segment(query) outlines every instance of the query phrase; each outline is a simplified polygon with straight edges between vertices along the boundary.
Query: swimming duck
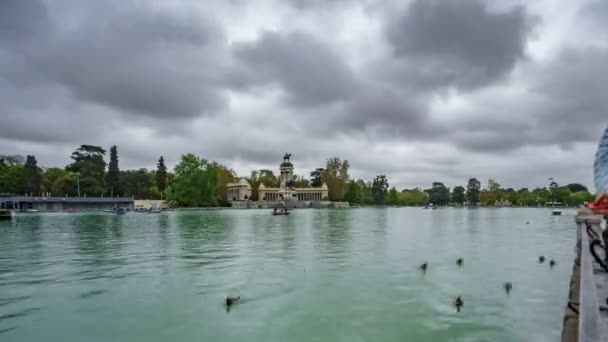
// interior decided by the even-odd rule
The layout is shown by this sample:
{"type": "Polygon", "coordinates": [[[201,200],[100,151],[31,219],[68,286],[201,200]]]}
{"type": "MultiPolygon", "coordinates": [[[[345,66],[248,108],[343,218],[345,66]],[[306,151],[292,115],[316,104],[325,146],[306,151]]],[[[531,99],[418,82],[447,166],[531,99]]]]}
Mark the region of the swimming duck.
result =
{"type": "Polygon", "coordinates": [[[540,256],[538,260],[538,262],[542,264],[542,262],[543,264],[545,260],[545,256],[540,256]]]}
{"type": "Polygon", "coordinates": [[[424,263],[420,266],[418,267],[424,272],[426,272],[428,265],[428,263],[424,262],[426,263],[424,263]]]}
{"type": "Polygon", "coordinates": [[[509,295],[512,289],[512,283],[510,282],[505,282],[503,286],[507,294],[508,295],[509,295]]]}
{"type": "Polygon", "coordinates": [[[463,265],[463,260],[462,258],[458,258],[456,262],[459,267],[462,267],[463,265]]]}
{"type": "Polygon", "coordinates": [[[464,304],[464,303],[461,296],[459,296],[455,299],[454,304],[457,310],[457,312],[460,312],[461,308],[464,304]]]}
{"type": "Polygon", "coordinates": [[[238,297],[226,297],[225,302],[225,303],[227,310],[229,310],[231,306],[235,304],[240,300],[240,296],[236,296],[238,297]]]}
{"type": "Polygon", "coordinates": [[[549,264],[551,269],[552,268],[556,265],[556,264],[555,260],[551,259],[553,260],[550,260],[549,264]]]}

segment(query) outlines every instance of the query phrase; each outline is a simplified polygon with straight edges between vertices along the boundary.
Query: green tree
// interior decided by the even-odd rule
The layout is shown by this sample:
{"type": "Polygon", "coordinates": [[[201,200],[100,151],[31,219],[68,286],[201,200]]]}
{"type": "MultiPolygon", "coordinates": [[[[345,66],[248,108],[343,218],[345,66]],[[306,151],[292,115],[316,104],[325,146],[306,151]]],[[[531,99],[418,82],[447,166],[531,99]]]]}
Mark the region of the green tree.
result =
{"type": "Polygon", "coordinates": [[[594,200],[594,196],[590,193],[587,191],[580,191],[571,194],[569,200],[568,204],[571,205],[575,206],[579,206],[592,201],[594,200]]]}
{"type": "Polygon", "coordinates": [[[322,173],[322,181],[327,185],[329,198],[330,201],[340,201],[344,199],[344,197],[349,179],[348,171],[350,166],[347,160],[343,161],[335,157],[327,160],[326,166],[322,173]]]}
{"type": "Polygon", "coordinates": [[[229,206],[227,190],[227,184],[237,181],[236,173],[232,170],[224,166],[218,165],[219,169],[218,171],[219,175],[218,193],[219,201],[222,206],[229,206]]]}
{"type": "Polygon", "coordinates": [[[429,194],[428,201],[436,205],[445,205],[449,203],[450,197],[450,192],[448,188],[444,184],[440,182],[432,182],[432,189],[428,189],[425,191],[429,194]]]}
{"type": "Polygon", "coordinates": [[[9,194],[23,194],[26,192],[26,188],[24,166],[20,164],[10,163],[12,165],[0,164],[0,193],[9,194]]]}
{"type": "Polygon", "coordinates": [[[305,179],[304,177],[298,176],[294,176],[294,187],[299,188],[311,187],[309,180],[305,179]]]}
{"type": "Polygon", "coordinates": [[[157,187],[159,190],[161,199],[162,199],[163,191],[166,189],[167,185],[167,169],[165,165],[163,155],[162,157],[161,155],[157,165],[156,175],[155,173],[156,179],[155,178],[157,187]]]}
{"type": "Polygon", "coordinates": [[[377,175],[373,181],[371,188],[373,199],[373,204],[383,204],[387,195],[389,184],[387,180],[385,175],[377,175]]]}
{"type": "Polygon", "coordinates": [[[62,196],[66,194],[65,192],[61,192],[57,190],[55,182],[59,179],[65,176],[68,173],[64,169],[58,168],[47,168],[44,173],[43,179],[45,183],[45,188],[53,195],[62,196]]]}
{"type": "Polygon", "coordinates": [[[74,161],[66,167],[66,170],[79,174],[81,193],[92,195],[102,195],[105,191],[105,182],[104,180],[106,163],[104,160],[105,150],[99,146],[87,145],[82,145],[77,150],[72,153],[71,157],[74,161]]]}
{"type": "Polygon", "coordinates": [[[311,172],[310,175],[311,179],[310,184],[311,187],[321,187],[323,183],[322,177],[324,169],[322,168],[317,168],[317,169],[311,172]]]}
{"type": "Polygon", "coordinates": [[[395,205],[399,204],[399,201],[398,192],[395,187],[392,187],[389,191],[387,195],[385,200],[385,204],[390,205],[395,205]]]}
{"type": "Polygon", "coordinates": [[[52,191],[55,195],[62,196],[73,196],[77,195],[77,182],[75,173],[71,172],[65,172],[65,174],[56,179],[52,184],[52,191]]]}
{"type": "Polygon", "coordinates": [[[468,180],[466,195],[467,201],[469,205],[475,205],[479,202],[479,198],[481,186],[481,184],[476,178],[472,178],[468,180]]]}
{"type": "Polygon", "coordinates": [[[155,190],[153,193],[153,178],[146,168],[141,168],[137,170],[130,170],[120,171],[120,175],[119,178],[120,182],[118,186],[122,191],[122,195],[128,197],[133,197],[136,199],[155,199],[155,190]]]}
{"type": "Polygon", "coordinates": [[[43,178],[42,171],[37,165],[37,161],[34,155],[27,155],[24,167],[24,174],[25,188],[26,192],[34,195],[38,195],[42,192],[43,178]]]}
{"type": "Polygon", "coordinates": [[[113,145],[110,150],[110,161],[108,165],[108,171],[105,177],[106,185],[109,190],[110,196],[113,197],[115,193],[120,193],[119,184],[120,184],[119,180],[120,174],[118,162],[117,146],[113,145]]]}
{"type": "Polygon", "coordinates": [[[577,183],[572,183],[567,185],[568,189],[573,193],[582,192],[588,192],[588,188],[585,186],[581,184],[577,183]]]}
{"type": "Polygon", "coordinates": [[[550,198],[552,202],[556,202],[556,192],[559,186],[554,180],[553,178],[549,178],[550,183],[549,186],[550,198]]]}
{"type": "Polygon", "coordinates": [[[461,186],[455,186],[452,192],[452,202],[462,205],[466,200],[465,193],[465,188],[461,186]]]}
{"type": "Polygon", "coordinates": [[[351,180],[348,184],[348,189],[344,197],[344,200],[352,204],[358,204],[362,203],[362,190],[355,180],[351,180]]]}
{"type": "Polygon", "coordinates": [[[414,205],[419,206],[428,203],[428,194],[424,191],[418,188],[409,190],[404,190],[398,194],[400,204],[410,206],[414,205]]]}
{"type": "Polygon", "coordinates": [[[190,153],[181,156],[181,160],[175,167],[175,177],[167,194],[167,199],[180,205],[185,206],[208,206],[217,205],[219,200],[218,191],[220,166],[215,163],[211,163],[190,153]]]}
{"type": "Polygon", "coordinates": [[[561,203],[564,204],[569,204],[572,193],[568,187],[566,186],[561,186],[561,187],[556,188],[554,197],[556,201],[561,203]]]}

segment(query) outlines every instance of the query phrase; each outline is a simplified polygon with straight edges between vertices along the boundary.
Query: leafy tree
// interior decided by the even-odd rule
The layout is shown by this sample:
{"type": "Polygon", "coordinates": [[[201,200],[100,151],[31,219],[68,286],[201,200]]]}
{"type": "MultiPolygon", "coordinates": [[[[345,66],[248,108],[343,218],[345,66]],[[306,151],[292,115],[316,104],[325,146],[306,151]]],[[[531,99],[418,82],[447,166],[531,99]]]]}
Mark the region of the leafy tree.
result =
{"type": "Polygon", "coordinates": [[[219,200],[218,191],[220,166],[215,162],[210,163],[206,160],[189,153],[181,156],[181,160],[175,167],[175,177],[167,194],[167,199],[180,205],[185,206],[208,206],[217,205],[219,200]]]}
{"type": "Polygon", "coordinates": [[[6,165],[4,164],[0,164],[0,193],[9,194],[22,194],[26,192],[24,166],[17,164],[6,165]]]}
{"type": "MultiPolygon", "coordinates": [[[[570,205],[579,206],[592,201],[594,200],[594,196],[590,193],[587,191],[580,191],[571,194],[569,200],[568,204],[570,205]]],[[[568,188],[570,188],[569,185],[568,188]]]]}
{"type": "Polygon", "coordinates": [[[65,174],[56,179],[52,184],[52,193],[59,196],[73,196],[77,195],[77,182],[75,173],[71,172],[65,172],[65,174]]]}
{"type": "Polygon", "coordinates": [[[399,203],[403,205],[423,205],[428,203],[428,194],[424,191],[418,188],[408,190],[404,190],[398,194],[399,199],[399,203]]]}
{"type": "Polygon", "coordinates": [[[57,180],[65,176],[68,173],[64,169],[58,168],[49,168],[44,171],[43,180],[45,184],[45,188],[53,195],[62,196],[67,193],[58,191],[57,191],[55,183],[57,180]]]}
{"type": "Polygon", "coordinates": [[[317,169],[311,172],[310,175],[311,179],[310,183],[311,187],[321,187],[323,183],[322,177],[324,169],[322,168],[317,168],[317,169]]]}
{"type": "Polygon", "coordinates": [[[500,184],[493,180],[494,179],[489,179],[486,189],[482,190],[480,193],[480,197],[479,201],[484,204],[490,205],[494,205],[496,201],[501,200],[502,198],[502,192],[500,188],[500,184]]]}
{"type": "Polygon", "coordinates": [[[390,205],[395,205],[399,204],[399,201],[398,192],[395,187],[392,187],[389,191],[385,200],[385,204],[390,205]]]}
{"type": "Polygon", "coordinates": [[[79,174],[81,193],[92,195],[100,195],[105,192],[104,185],[104,180],[106,163],[104,160],[105,150],[99,146],[87,145],[82,145],[77,150],[72,153],[71,157],[74,161],[66,167],[66,170],[79,174]]]}
{"type": "Polygon", "coordinates": [[[466,200],[465,193],[465,188],[461,186],[455,186],[452,192],[452,202],[462,205],[466,200]]]}
{"type": "Polygon", "coordinates": [[[346,193],[344,197],[344,200],[352,204],[354,204],[352,203],[358,204],[362,203],[362,190],[355,180],[351,180],[348,184],[348,188],[346,193]]]}
{"type": "Polygon", "coordinates": [[[228,199],[227,188],[227,184],[230,183],[235,182],[237,179],[235,171],[232,170],[218,164],[219,169],[218,171],[219,175],[218,194],[220,202],[224,207],[229,205],[228,199]]]}
{"type": "Polygon", "coordinates": [[[428,202],[438,205],[445,205],[449,203],[450,197],[450,192],[448,188],[444,184],[440,182],[434,182],[431,189],[427,189],[426,191],[429,195],[428,202]]]}
{"type": "Polygon", "coordinates": [[[298,176],[294,176],[294,187],[298,188],[302,188],[309,187],[311,186],[309,180],[308,180],[303,177],[298,176]]]}
{"type": "Polygon", "coordinates": [[[117,146],[113,145],[110,150],[110,161],[108,165],[108,171],[105,178],[107,188],[109,189],[110,195],[113,197],[115,193],[120,193],[119,184],[120,184],[119,180],[120,174],[118,162],[117,146]]]}
{"type": "Polygon", "coordinates": [[[166,189],[167,185],[167,169],[165,165],[163,156],[160,156],[160,158],[157,165],[156,175],[156,183],[157,187],[159,190],[161,198],[162,198],[163,191],[166,189]]]}
{"type": "Polygon", "coordinates": [[[577,183],[572,183],[567,185],[568,189],[573,193],[582,192],[588,192],[588,188],[585,186],[581,184],[577,183]]]}
{"type": "Polygon", "coordinates": [[[389,184],[387,180],[385,175],[379,175],[375,177],[375,178],[372,184],[371,188],[373,199],[373,204],[383,204],[387,195],[389,184]]]}
{"type": "Polygon", "coordinates": [[[348,171],[350,166],[347,160],[342,161],[338,158],[330,158],[326,164],[326,168],[322,172],[322,180],[327,185],[328,189],[329,200],[334,201],[338,201],[343,200],[346,189],[349,179],[348,171]]]}
{"type": "Polygon", "coordinates": [[[356,183],[359,188],[361,192],[361,199],[360,203],[365,204],[372,204],[374,203],[374,199],[372,189],[372,182],[366,182],[360,179],[356,181],[356,183]]]}
{"type": "Polygon", "coordinates": [[[37,165],[37,161],[34,155],[28,155],[26,158],[26,162],[24,166],[24,174],[25,188],[26,192],[36,195],[41,193],[42,189],[42,171],[37,165]]]}
{"type": "Polygon", "coordinates": [[[556,192],[559,186],[558,185],[554,180],[555,179],[551,178],[549,180],[550,182],[549,189],[551,197],[550,197],[552,202],[555,202],[556,200],[556,192]]]}
{"type": "Polygon", "coordinates": [[[566,186],[561,186],[563,187],[559,187],[555,190],[555,194],[554,197],[556,201],[561,203],[564,204],[569,204],[572,193],[568,187],[566,186]]]}
{"type": "Polygon", "coordinates": [[[472,178],[468,181],[466,194],[467,202],[471,205],[475,205],[479,202],[479,198],[481,186],[481,184],[476,178],[472,178]]]}

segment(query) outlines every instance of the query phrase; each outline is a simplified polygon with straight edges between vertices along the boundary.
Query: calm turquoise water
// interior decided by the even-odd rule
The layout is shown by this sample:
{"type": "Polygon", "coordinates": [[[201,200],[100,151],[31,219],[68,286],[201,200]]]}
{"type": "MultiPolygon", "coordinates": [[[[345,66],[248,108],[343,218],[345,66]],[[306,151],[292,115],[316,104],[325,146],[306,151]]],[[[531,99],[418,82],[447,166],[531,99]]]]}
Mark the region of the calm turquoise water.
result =
{"type": "Polygon", "coordinates": [[[575,242],[574,210],[556,218],[546,209],[452,209],[388,208],[384,209],[300,210],[287,217],[273,217],[267,210],[170,212],[159,214],[130,213],[123,216],[108,214],[22,214],[9,221],[0,221],[0,341],[309,341],[559,341],[575,242]],[[226,294],[241,294],[243,301],[227,314],[222,304],[226,294]],[[557,265],[553,270],[536,262],[539,255],[555,258],[557,265]],[[451,303],[458,294],[466,301],[462,312],[457,313],[451,303]],[[501,285],[506,281],[513,282],[513,292],[507,297],[501,285]],[[425,276],[417,267],[426,260],[430,268],[425,276]],[[454,261],[463,256],[465,265],[459,270],[454,261]]]}

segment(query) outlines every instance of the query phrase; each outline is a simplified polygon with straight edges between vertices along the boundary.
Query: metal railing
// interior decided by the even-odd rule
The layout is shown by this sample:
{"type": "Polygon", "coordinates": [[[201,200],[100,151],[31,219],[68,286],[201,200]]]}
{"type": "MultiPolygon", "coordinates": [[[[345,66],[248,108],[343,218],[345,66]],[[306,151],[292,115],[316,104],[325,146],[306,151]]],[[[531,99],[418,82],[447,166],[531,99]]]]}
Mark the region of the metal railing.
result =
{"type": "Polygon", "coordinates": [[[587,222],[580,224],[581,245],[580,254],[580,278],[579,309],[579,321],[578,342],[598,342],[602,341],[601,330],[601,318],[599,302],[594,274],[593,257],[591,253],[592,243],[592,239],[596,239],[601,236],[599,229],[599,224],[591,224],[587,222]],[[590,234],[589,230],[590,230],[596,234],[590,234]]]}

